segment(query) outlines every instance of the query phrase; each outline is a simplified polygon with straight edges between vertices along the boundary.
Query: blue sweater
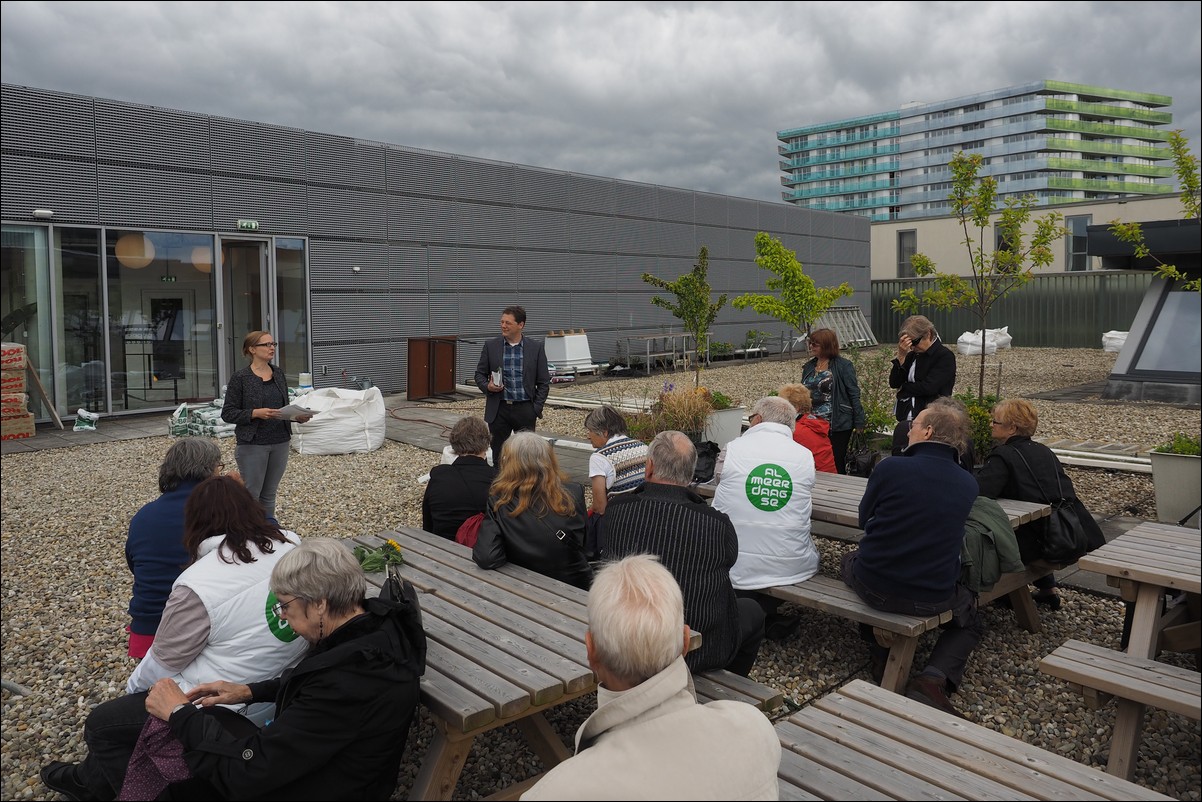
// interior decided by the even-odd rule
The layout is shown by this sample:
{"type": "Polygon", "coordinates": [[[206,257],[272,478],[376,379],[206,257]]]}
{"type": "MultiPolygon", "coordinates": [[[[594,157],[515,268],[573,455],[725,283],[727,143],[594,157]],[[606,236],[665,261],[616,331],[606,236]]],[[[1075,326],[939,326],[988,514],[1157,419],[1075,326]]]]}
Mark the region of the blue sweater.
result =
{"type": "Polygon", "coordinates": [[[959,465],[954,447],[930,441],[911,445],[902,456],[883,459],[871,474],[859,510],[859,524],[865,531],[853,569],[858,580],[882,595],[914,601],[937,603],[950,600],[961,573],[960,558],[966,521],[978,492],[976,479],[959,465]]]}
{"type": "Polygon", "coordinates": [[[184,509],[186,501],[198,482],[188,481],[143,506],[131,519],[125,550],[127,563],[134,577],[133,592],[129,605],[132,632],[143,635],[155,635],[174,581],[189,563],[189,556],[183,545],[184,509]]]}

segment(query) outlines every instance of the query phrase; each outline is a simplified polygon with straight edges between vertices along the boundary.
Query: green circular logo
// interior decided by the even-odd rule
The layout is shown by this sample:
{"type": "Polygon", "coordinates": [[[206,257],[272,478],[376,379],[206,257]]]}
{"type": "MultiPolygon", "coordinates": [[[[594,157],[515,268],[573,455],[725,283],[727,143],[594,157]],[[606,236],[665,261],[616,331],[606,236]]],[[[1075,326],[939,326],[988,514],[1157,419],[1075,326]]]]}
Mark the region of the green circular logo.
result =
{"type": "Polygon", "coordinates": [[[792,494],[792,480],[787,470],[778,465],[767,463],[757,467],[750,472],[747,478],[745,488],[748,500],[754,507],[767,512],[779,511],[786,506],[792,494]]]}
{"type": "Polygon", "coordinates": [[[274,592],[269,590],[266,601],[265,614],[269,630],[277,639],[285,643],[290,643],[296,640],[299,636],[289,625],[286,621],[280,619],[275,613],[274,608],[278,600],[274,592]]]}

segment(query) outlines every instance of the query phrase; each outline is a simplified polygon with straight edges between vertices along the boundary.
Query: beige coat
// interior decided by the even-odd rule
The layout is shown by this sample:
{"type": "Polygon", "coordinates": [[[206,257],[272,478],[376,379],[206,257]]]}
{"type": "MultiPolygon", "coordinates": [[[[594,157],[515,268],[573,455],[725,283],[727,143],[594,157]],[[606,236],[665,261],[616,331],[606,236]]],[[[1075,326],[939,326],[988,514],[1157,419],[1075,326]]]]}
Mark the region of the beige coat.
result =
{"type": "Polygon", "coordinates": [[[782,750],[773,726],[760,710],[743,702],[719,701],[703,705],[697,703],[690,674],[682,657],[653,677],[620,695],[599,691],[599,709],[577,730],[575,755],[551,770],[522,796],[521,800],[778,800],[777,774],[782,750]]]}

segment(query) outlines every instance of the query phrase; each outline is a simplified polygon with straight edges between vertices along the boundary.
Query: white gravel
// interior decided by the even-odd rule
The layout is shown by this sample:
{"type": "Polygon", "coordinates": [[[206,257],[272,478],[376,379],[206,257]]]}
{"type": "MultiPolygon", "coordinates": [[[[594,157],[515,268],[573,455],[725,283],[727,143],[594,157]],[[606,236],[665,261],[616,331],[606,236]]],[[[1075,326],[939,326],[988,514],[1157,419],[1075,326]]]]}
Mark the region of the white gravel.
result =
{"type": "MultiPolygon", "coordinates": [[[[83,754],[82,723],[92,705],[119,695],[134,661],[125,656],[124,624],[131,581],[122,555],[127,522],[139,506],[156,495],[156,471],[170,438],[151,438],[3,456],[0,531],[3,678],[5,683],[0,735],[0,799],[54,799],[38,778],[39,767],[51,759],[77,759],[83,754]],[[11,682],[30,690],[29,696],[12,693],[11,682]]],[[[1016,626],[1010,612],[988,609],[989,632],[974,656],[957,703],[971,720],[1087,764],[1103,766],[1113,720],[1113,706],[1092,712],[1062,684],[1039,673],[1037,660],[1070,637],[1117,648],[1123,607],[1115,598],[1066,589],[1064,607],[1055,614],[1042,609],[1043,632],[1030,635],[1016,626]]],[[[370,455],[293,456],[281,489],[279,516],[286,526],[308,536],[346,536],[420,523],[420,476],[436,463],[439,455],[390,441],[370,455]]],[[[851,623],[822,614],[804,611],[802,631],[785,642],[766,643],[752,677],[782,689],[794,704],[803,705],[854,677],[867,678],[867,655],[851,623]]],[[[1178,430],[1198,432],[1200,412],[1151,403],[1111,403],[1094,399],[1082,404],[1038,400],[1040,435],[1154,445],[1178,430]]],[[[1200,799],[1199,723],[1155,710],[1150,715],[1134,781],[1179,799],[1200,799]]],[[[1104,379],[1117,355],[1093,350],[1014,349],[989,360],[1001,365],[1003,395],[1025,395],[1104,379]]],[[[512,726],[482,736],[467,761],[457,797],[476,799],[539,771],[538,763],[512,726]]],[[[1151,481],[1147,476],[1096,469],[1070,469],[1078,491],[1095,515],[1154,518],[1151,481]]],[[[702,372],[703,384],[748,403],[800,375],[801,359],[719,365],[702,372]]],[[[666,380],[691,384],[691,372],[637,378],[597,380],[598,387],[617,395],[655,394],[666,380]]],[[[395,798],[405,799],[432,727],[424,714],[413,733],[395,798]]],[[[548,409],[539,430],[583,438],[581,410],[548,409]]],[[[548,717],[567,740],[592,706],[588,698],[555,710],[548,717]]],[[[825,570],[832,570],[845,545],[819,539],[825,570]]],[[[442,405],[469,414],[482,410],[482,399],[442,405]]],[[[976,358],[959,357],[959,371],[975,383],[976,358]]],[[[1167,655],[1163,659],[1192,666],[1193,655],[1167,655]]],[[[232,440],[218,441],[232,465],[232,440]]],[[[925,641],[915,662],[920,666],[932,641],[925,641]]]]}

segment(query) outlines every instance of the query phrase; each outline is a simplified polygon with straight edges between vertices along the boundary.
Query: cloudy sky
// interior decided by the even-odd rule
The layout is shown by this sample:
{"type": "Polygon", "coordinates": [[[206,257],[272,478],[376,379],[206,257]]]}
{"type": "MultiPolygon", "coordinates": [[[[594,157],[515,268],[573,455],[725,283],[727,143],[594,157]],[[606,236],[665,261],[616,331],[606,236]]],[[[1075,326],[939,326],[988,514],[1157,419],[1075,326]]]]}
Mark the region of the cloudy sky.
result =
{"type": "Polygon", "coordinates": [[[300,128],[464,155],[779,202],[778,130],[890,110],[910,101],[931,102],[1046,78],[1172,96],[1174,121],[1200,153],[1202,79],[1201,2],[1182,2],[742,2],[738,3],[390,2],[3,2],[0,20],[0,78],[3,82],[300,128]]]}

